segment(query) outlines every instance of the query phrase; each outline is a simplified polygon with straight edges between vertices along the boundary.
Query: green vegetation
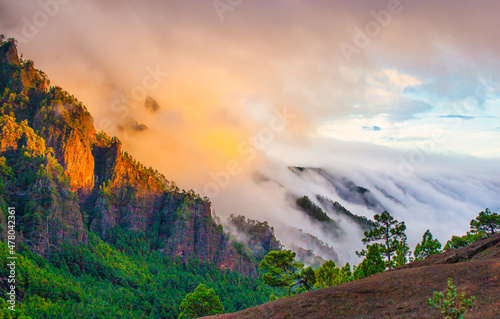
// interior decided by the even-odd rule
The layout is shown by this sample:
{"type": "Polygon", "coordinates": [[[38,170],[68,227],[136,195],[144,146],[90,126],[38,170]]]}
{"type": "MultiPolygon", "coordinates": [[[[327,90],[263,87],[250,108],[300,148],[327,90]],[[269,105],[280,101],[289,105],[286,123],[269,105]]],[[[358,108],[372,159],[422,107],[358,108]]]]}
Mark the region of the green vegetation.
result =
{"type": "MultiPolygon", "coordinates": [[[[186,295],[194,290],[199,283],[212,287],[216,295],[226,296],[222,301],[225,311],[233,312],[267,302],[270,294],[275,291],[263,285],[260,278],[248,278],[233,272],[222,271],[211,265],[192,260],[186,263],[170,258],[159,252],[151,250],[146,234],[137,234],[130,231],[113,231],[113,244],[106,243],[90,232],[87,244],[63,244],[47,259],[34,253],[24,245],[20,246],[17,262],[17,276],[18,315],[34,318],[177,318],[179,314],[179,306],[186,295]]],[[[0,278],[7,278],[7,245],[0,242],[0,278]]],[[[0,280],[0,290],[6,291],[7,283],[0,280]]],[[[8,316],[8,310],[1,308],[0,315],[8,316]]],[[[0,298],[0,305],[6,301],[3,294],[0,298]]]]}
{"type": "Polygon", "coordinates": [[[480,239],[497,233],[500,229],[500,214],[491,212],[487,207],[484,211],[481,211],[475,219],[471,220],[470,225],[471,230],[465,235],[461,236],[453,236],[446,244],[443,250],[447,250],[466,246],[480,239]]]}
{"type": "Polygon", "coordinates": [[[267,254],[260,264],[260,269],[265,271],[262,278],[264,283],[272,287],[282,288],[286,288],[289,297],[292,293],[292,287],[298,284],[301,279],[300,272],[304,265],[295,261],[296,253],[289,250],[283,250],[281,251],[272,251],[267,254]]]}
{"type": "Polygon", "coordinates": [[[330,199],[325,197],[321,195],[317,195],[316,198],[324,205],[330,205],[337,214],[342,215],[346,217],[351,220],[357,224],[365,231],[369,231],[374,227],[374,223],[370,220],[364,216],[360,216],[352,213],[335,200],[335,202],[330,199]]]}
{"type": "Polygon", "coordinates": [[[351,270],[350,264],[348,262],[343,268],[337,268],[333,260],[328,260],[323,263],[316,271],[316,283],[315,288],[321,288],[330,287],[351,281],[353,280],[351,270]]]}
{"type": "Polygon", "coordinates": [[[385,271],[387,264],[383,259],[382,254],[382,245],[377,243],[369,245],[366,252],[365,257],[361,263],[354,269],[353,274],[354,279],[359,279],[373,275],[385,271]]]}
{"type": "Polygon", "coordinates": [[[227,222],[230,227],[234,227],[235,232],[245,237],[241,239],[250,250],[253,256],[258,260],[262,260],[266,254],[273,250],[279,250],[281,247],[281,243],[276,238],[274,232],[274,228],[269,225],[266,221],[262,222],[256,220],[248,219],[241,215],[237,216],[231,214],[227,221],[227,222]]]}
{"type": "MultiPolygon", "coordinates": [[[[241,242],[229,243],[229,236],[214,236],[223,233],[222,225],[216,225],[209,213],[200,219],[195,219],[196,207],[210,202],[208,198],[202,198],[192,190],[181,190],[158,171],[147,168],[121,149],[120,141],[94,129],[93,120],[83,104],[60,87],[50,87],[44,73],[33,68],[33,62],[13,57],[15,40],[0,38],[1,49],[12,53],[0,61],[0,134],[2,151],[0,157],[0,278],[8,277],[5,212],[8,204],[16,207],[19,239],[16,264],[16,293],[18,300],[17,318],[184,318],[223,312],[234,312],[284,296],[336,285],[373,275],[406,263],[409,249],[406,239],[404,222],[398,222],[387,212],[375,216],[375,223],[349,212],[335,201],[334,210],[353,220],[366,230],[363,242],[367,248],[358,254],[364,257],[363,262],[353,268],[348,264],[340,268],[331,260],[325,261],[303,249],[318,268],[306,267],[295,259],[297,254],[290,250],[280,251],[281,246],[268,223],[232,215],[228,223],[247,238],[241,242]],[[235,259],[247,259],[249,266],[261,259],[260,269],[250,269],[251,276],[220,269],[197,256],[168,255],[166,245],[181,245],[178,241],[168,242],[174,224],[190,224],[195,227],[228,245],[233,245],[238,255],[223,256],[235,259]],[[67,154],[75,150],[61,145],[81,144],[87,147],[78,150],[105,157],[90,179],[96,182],[87,199],[80,201],[67,168],[67,154]],[[145,210],[160,207],[150,221],[142,219],[145,210]],[[100,218],[114,221],[91,227],[92,221],[100,218]],[[121,166],[114,172],[109,166],[112,161],[119,161],[121,166]],[[154,198],[141,197],[141,192],[162,194],[154,198]],[[121,177],[114,180],[105,174],[121,177]],[[150,198],[151,206],[145,204],[150,198]]],[[[461,247],[500,230],[500,217],[486,208],[471,224],[471,232],[461,237],[455,236],[446,244],[445,249],[461,247]]],[[[319,207],[306,196],[296,200],[297,207],[333,232],[338,232],[341,228],[319,207]]],[[[475,299],[466,300],[463,294],[457,295],[450,280],[447,295],[436,293],[431,304],[442,309],[466,309],[475,299]]],[[[441,246],[428,230],[413,254],[417,261],[439,252],[441,246]]],[[[11,318],[12,314],[6,310],[6,294],[0,296],[0,318],[11,318]]],[[[329,247],[310,234],[302,234],[319,247],[329,247]]],[[[200,239],[194,230],[190,239],[199,244],[200,239]]],[[[1,292],[7,291],[7,282],[0,280],[1,292]]],[[[359,194],[369,191],[358,187],[359,194]]]]}
{"type": "Polygon", "coordinates": [[[180,307],[180,309],[183,311],[179,314],[178,319],[189,319],[218,314],[223,313],[224,307],[219,298],[211,287],[209,290],[205,285],[201,284],[200,283],[193,293],[188,294],[182,301],[180,307]]]}
{"type": "Polygon", "coordinates": [[[467,299],[464,292],[460,293],[457,293],[457,289],[453,283],[452,277],[448,279],[446,292],[439,292],[435,291],[432,298],[428,299],[428,305],[440,309],[444,319],[463,319],[466,312],[470,310],[474,307],[475,301],[475,296],[467,299]]]}
{"type": "Polygon", "coordinates": [[[297,281],[291,287],[298,286],[297,292],[299,293],[305,291],[309,291],[312,289],[316,282],[315,272],[313,268],[309,266],[301,270],[300,275],[297,276],[297,281]]]}
{"type": "Polygon", "coordinates": [[[440,253],[442,245],[437,239],[433,239],[433,237],[430,231],[431,230],[427,230],[423,236],[422,242],[416,245],[414,252],[414,260],[421,260],[425,259],[430,256],[440,253]]]}
{"type": "Polygon", "coordinates": [[[487,207],[484,211],[480,212],[478,216],[470,222],[471,232],[474,234],[483,232],[488,235],[494,234],[500,230],[500,215],[496,213],[492,213],[487,207]]]}
{"type": "Polygon", "coordinates": [[[483,232],[478,232],[474,234],[473,234],[469,232],[465,235],[461,236],[452,236],[452,238],[448,241],[443,249],[444,251],[451,249],[457,248],[464,247],[478,240],[479,239],[487,237],[485,236],[487,235],[483,232]]]}
{"type": "Polygon", "coordinates": [[[337,267],[336,266],[334,261],[329,260],[325,262],[318,268],[316,272],[317,286],[322,288],[325,287],[331,287],[333,283],[334,285],[335,280],[338,276],[339,272],[337,267]]]}
{"type": "Polygon", "coordinates": [[[305,213],[312,218],[320,222],[333,222],[326,214],[323,210],[309,199],[307,195],[297,199],[296,201],[296,205],[300,208],[302,208],[305,213]]]}
{"type": "MultiPolygon", "coordinates": [[[[375,242],[380,252],[386,259],[386,266],[389,270],[395,266],[404,265],[407,261],[406,257],[409,253],[409,249],[405,233],[406,227],[404,222],[399,222],[392,217],[386,210],[380,215],[374,215],[375,223],[375,227],[371,230],[364,233],[365,237],[362,241],[367,247],[368,250],[371,245],[368,243],[375,242]],[[394,254],[396,258],[392,258],[394,254]]],[[[361,252],[355,252],[360,256],[365,256],[368,251],[363,249],[361,252]]]]}

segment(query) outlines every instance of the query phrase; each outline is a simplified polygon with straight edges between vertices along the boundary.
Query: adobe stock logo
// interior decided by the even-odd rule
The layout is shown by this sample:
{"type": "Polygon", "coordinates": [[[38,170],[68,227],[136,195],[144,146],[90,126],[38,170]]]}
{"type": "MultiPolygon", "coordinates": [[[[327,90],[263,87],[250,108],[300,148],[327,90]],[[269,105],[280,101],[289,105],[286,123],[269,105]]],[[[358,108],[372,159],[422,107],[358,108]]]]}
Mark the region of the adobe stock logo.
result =
{"type": "Polygon", "coordinates": [[[224,21],[224,16],[226,12],[230,12],[234,11],[236,7],[240,6],[243,2],[243,0],[213,0],[212,4],[218,16],[221,21],[224,21]]]}
{"type": "MultiPolygon", "coordinates": [[[[148,96],[148,92],[152,91],[158,88],[161,84],[170,74],[161,70],[160,65],[156,65],[156,67],[147,66],[145,69],[147,73],[142,79],[141,83],[131,89],[128,95],[122,94],[111,103],[110,108],[119,120],[124,121],[130,116],[132,110],[136,108],[141,103],[145,101],[148,96]]],[[[110,130],[115,119],[110,119],[109,117],[101,119],[99,129],[106,131],[110,130]]]]}
{"type": "Polygon", "coordinates": [[[433,130],[430,139],[416,143],[416,148],[405,157],[399,156],[400,162],[398,168],[398,172],[401,177],[407,178],[414,174],[415,170],[419,167],[424,165],[426,160],[430,155],[435,153],[448,139],[451,134],[459,129],[463,124],[465,118],[480,109],[481,102],[491,95],[496,95],[500,90],[500,82],[494,82],[491,73],[488,78],[479,77],[480,84],[475,89],[474,94],[468,96],[456,106],[452,112],[455,116],[445,121],[451,124],[444,128],[437,128],[433,130]]]}
{"type": "Polygon", "coordinates": [[[389,0],[387,4],[387,8],[379,11],[371,11],[370,14],[373,19],[366,23],[363,29],[356,27],[354,29],[354,35],[352,43],[353,44],[343,41],[339,45],[344,57],[348,63],[352,63],[352,55],[360,53],[369,46],[373,38],[377,37],[381,33],[382,29],[388,26],[392,21],[393,16],[401,13],[404,8],[400,0],[389,0]]]}
{"type": "Polygon", "coordinates": [[[13,33],[13,37],[19,42],[24,44],[29,42],[29,40],[33,38],[38,34],[40,29],[44,27],[49,23],[50,19],[56,16],[60,13],[62,5],[66,5],[73,0],[39,0],[38,4],[41,9],[34,13],[30,20],[25,15],[22,19],[21,35],[13,33]]]}

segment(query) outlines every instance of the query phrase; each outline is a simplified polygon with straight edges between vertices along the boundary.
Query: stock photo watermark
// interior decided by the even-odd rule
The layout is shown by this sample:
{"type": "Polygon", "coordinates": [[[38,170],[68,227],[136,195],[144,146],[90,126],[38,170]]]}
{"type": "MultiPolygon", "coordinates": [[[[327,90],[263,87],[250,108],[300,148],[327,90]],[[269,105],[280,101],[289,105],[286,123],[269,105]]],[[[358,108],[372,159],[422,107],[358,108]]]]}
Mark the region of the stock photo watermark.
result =
{"type": "Polygon", "coordinates": [[[16,310],[17,303],[16,286],[16,264],[17,256],[15,256],[16,246],[16,214],[15,207],[8,207],[7,222],[7,239],[8,255],[6,258],[7,262],[6,266],[8,270],[7,283],[7,288],[6,297],[8,305],[8,309],[12,311],[16,310]]]}
{"type": "Polygon", "coordinates": [[[456,116],[447,120],[452,122],[452,125],[444,129],[436,129],[432,131],[431,138],[430,140],[422,141],[416,143],[417,149],[411,151],[407,157],[400,156],[400,163],[398,167],[398,172],[401,177],[410,177],[418,167],[423,165],[428,157],[437,150],[439,145],[441,145],[447,141],[450,130],[459,128],[462,124],[465,118],[470,115],[471,112],[478,110],[482,100],[486,98],[488,94],[493,94],[500,91],[500,82],[494,82],[491,73],[488,78],[480,77],[479,80],[480,84],[476,87],[474,94],[467,97],[461,102],[459,107],[455,111],[456,116]]]}
{"type": "MultiPolygon", "coordinates": [[[[386,27],[392,22],[393,16],[400,14],[404,9],[404,7],[400,0],[389,0],[385,9],[378,11],[371,10],[370,13],[372,19],[365,24],[364,28],[354,27],[354,36],[351,42],[342,41],[339,46],[345,59],[348,63],[352,63],[352,55],[360,53],[370,45],[371,41],[379,35],[385,27],[386,27]]],[[[411,1],[413,0],[406,0],[411,1]]]]}
{"type": "Polygon", "coordinates": [[[212,4],[218,16],[221,21],[224,21],[224,15],[229,12],[233,12],[234,11],[236,7],[240,6],[243,2],[243,0],[213,0],[212,4]]]}
{"type": "Polygon", "coordinates": [[[244,156],[243,160],[239,161],[234,160],[227,163],[225,169],[217,172],[210,172],[209,175],[212,181],[206,184],[203,189],[203,195],[213,199],[218,196],[219,192],[230,184],[231,178],[241,173],[242,171],[242,161],[248,163],[252,161],[256,158],[258,150],[264,150],[274,139],[277,133],[284,131],[290,123],[297,115],[289,112],[285,106],[280,112],[273,110],[273,116],[268,122],[266,127],[261,128],[254,136],[247,139],[239,144],[238,150],[240,155],[244,156]]]}
{"type": "MultiPolygon", "coordinates": [[[[161,70],[160,65],[156,65],[155,70],[150,66],[146,67],[147,74],[143,77],[141,84],[136,86],[131,89],[128,95],[122,93],[121,95],[112,102],[110,108],[118,117],[122,121],[126,119],[130,116],[131,110],[136,108],[139,104],[145,102],[149,95],[148,92],[152,91],[158,88],[164,80],[170,74],[161,70]]],[[[105,118],[100,121],[100,129],[105,131],[111,128],[113,122],[110,118],[105,118]]]]}
{"type": "Polygon", "coordinates": [[[13,33],[13,37],[19,42],[23,44],[27,43],[39,33],[40,29],[44,28],[49,22],[51,18],[53,18],[59,14],[62,6],[67,4],[73,0],[41,0],[37,2],[40,8],[38,11],[37,11],[29,18],[25,16],[22,19],[21,34],[17,34],[13,33]]]}

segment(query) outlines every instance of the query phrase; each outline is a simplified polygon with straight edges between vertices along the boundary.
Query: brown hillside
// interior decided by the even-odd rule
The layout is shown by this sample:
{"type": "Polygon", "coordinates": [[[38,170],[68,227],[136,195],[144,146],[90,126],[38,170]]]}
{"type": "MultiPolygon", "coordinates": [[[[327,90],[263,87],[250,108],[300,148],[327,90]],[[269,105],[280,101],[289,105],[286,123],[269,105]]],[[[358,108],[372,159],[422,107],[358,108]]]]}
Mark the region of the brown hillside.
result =
{"type": "Polygon", "coordinates": [[[438,311],[427,306],[427,301],[434,291],[441,291],[446,289],[447,278],[452,278],[459,291],[465,291],[468,296],[476,296],[476,308],[465,316],[468,318],[479,318],[483,319],[500,318],[500,233],[481,240],[466,247],[451,250],[431,257],[426,260],[412,263],[397,269],[338,286],[314,291],[275,301],[235,313],[211,317],[219,319],[271,318],[275,319],[296,318],[442,318],[438,311]]]}

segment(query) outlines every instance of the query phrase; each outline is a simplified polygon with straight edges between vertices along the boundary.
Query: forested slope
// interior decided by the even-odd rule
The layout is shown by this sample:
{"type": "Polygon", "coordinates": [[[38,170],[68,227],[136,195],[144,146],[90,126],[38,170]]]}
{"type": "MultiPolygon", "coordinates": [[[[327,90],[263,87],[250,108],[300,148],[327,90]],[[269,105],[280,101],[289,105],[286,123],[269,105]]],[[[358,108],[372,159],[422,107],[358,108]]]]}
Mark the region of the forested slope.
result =
{"type": "Polygon", "coordinates": [[[19,58],[15,41],[11,39],[0,43],[0,232],[1,246],[0,275],[2,292],[7,291],[7,226],[6,221],[7,207],[15,207],[18,261],[16,291],[21,313],[36,318],[121,318],[176,318],[180,301],[200,283],[205,283],[227,298],[223,298],[227,312],[263,303],[269,298],[270,290],[261,286],[255,256],[232,240],[212,218],[210,201],[190,191],[180,190],[153,168],[147,168],[121,149],[120,141],[95,130],[91,115],[82,103],[59,87],[51,87],[44,73],[34,68],[34,62],[19,58]]]}

